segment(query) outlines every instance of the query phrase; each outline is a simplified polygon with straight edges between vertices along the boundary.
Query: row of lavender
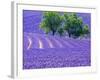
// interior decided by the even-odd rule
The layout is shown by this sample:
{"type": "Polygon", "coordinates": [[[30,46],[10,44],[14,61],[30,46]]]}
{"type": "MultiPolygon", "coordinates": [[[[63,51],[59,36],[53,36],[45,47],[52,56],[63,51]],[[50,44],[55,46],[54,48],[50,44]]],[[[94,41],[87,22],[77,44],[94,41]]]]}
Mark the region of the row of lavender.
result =
{"type": "Polygon", "coordinates": [[[68,67],[85,66],[90,66],[91,61],[90,58],[90,40],[85,40],[87,39],[83,40],[75,39],[65,38],[61,38],[57,36],[49,36],[33,33],[35,34],[31,33],[24,33],[24,48],[26,48],[22,51],[24,51],[24,56],[23,60],[24,60],[23,68],[26,69],[30,69],[43,68],[47,68],[64,67],[68,67]],[[46,40],[47,37],[53,44],[54,46],[52,49],[46,40]],[[39,47],[38,39],[40,39],[41,40],[43,45],[44,45],[42,49],[40,48],[39,47]],[[30,38],[32,42],[31,43],[31,47],[29,49],[25,49],[30,45],[30,42],[28,38],[30,38]],[[56,42],[57,40],[58,42],[56,42]],[[57,43],[59,42],[59,44],[57,43]]]}
{"type": "Polygon", "coordinates": [[[39,49],[40,48],[44,49],[42,48],[46,49],[44,48],[79,48],[84,49],[85,48],[89,49],[90,47],[90,39],[82,39],[84,40],[79,39],[67,38],[56,36],[49,36],[51,35],[48,36],[44,34],[32,33],[24,33],[24,48],[26,51],[29,45],[31,49],[32,47],[34,49],[35,48],[39,49]],[[43,47],[40,47],[40,43],[42,46],[43,47]],[[38,42],[41,41],[41,43],[38,42]]]}

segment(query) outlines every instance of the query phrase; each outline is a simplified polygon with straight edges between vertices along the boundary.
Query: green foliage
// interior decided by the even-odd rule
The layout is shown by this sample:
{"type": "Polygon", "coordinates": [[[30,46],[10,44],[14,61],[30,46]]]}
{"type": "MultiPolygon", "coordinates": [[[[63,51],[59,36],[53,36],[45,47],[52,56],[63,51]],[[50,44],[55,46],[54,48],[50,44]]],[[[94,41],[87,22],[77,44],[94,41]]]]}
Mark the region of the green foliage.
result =
{"type": "Polygon", "coordinates": [[[65,13],[64,16],[65,26],[64,24],[64,29],[68,32],[69,36],[69,37],[74,36],[75,37],[79,37],[82,33],[82,26],[83,24],[82,19],[77,17],[76,13],[68,14],[65,13]]]}
{"type": "Polygon", "coordinates": [[[46,26],[48,25],[44,22],[46,21],[44,21],[40,24],[40,28],[42,28],[45,32],[47,34],[50,32],[50,28],[46,26]]]}
{"type": "Polygon", "coordinates": [[[89,32],[89,30],[88,25],[84,25],[83,29],[83,33],[86,34],[90,33],[89,32]]]}
{"type": "Polygon", "coordinates": [[[53,34],[51,35],[55,35],[56,31],[60,36],[63,36],[64,33],[68,33],[69,37],[73,37],[76,38],[81,36],[85,34],[89,34],[89,30],[88,25],[84,24],[83,23],[82,19],[75,14],[77,13],[65,13],[63,14],[56,12],[51,11],[53,12],[48,11],[50,12],[44,12],[43,19],[40,25],[40,28],[42,28],[46,34],[51,33],[53,34]]]}
{"type": "Polygon", "coordinates": [[[59,35],[62,36],[63,36],[64,32],[64,29],[60,27],[58,30],[59,35]]]}
{"type": "Polygon", "coordinates": [[[63,17],[64,25],[64,29],[67,31],[69,29],[68,22],[68,17],[69,17],[68,13],[64,13],[63,17]]]}
{"type": "Polygon", "coordinates": [[[60,26],[62,21],[62,19],[59,14],[58,12],[44,12],[43,20],[40,26],[46,33],[52,32],[53,36],[55,34],[57,30],[60,26]]]}

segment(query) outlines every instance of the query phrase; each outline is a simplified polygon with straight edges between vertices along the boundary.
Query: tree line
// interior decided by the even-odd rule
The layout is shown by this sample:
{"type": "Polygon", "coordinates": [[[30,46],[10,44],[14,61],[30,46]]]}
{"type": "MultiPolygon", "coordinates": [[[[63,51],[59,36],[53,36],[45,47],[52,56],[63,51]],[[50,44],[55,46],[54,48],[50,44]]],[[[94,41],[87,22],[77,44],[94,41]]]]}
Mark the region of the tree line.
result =
{"type": "Polygon", "coordinates": [[[83,24],[82,18],[77,16],[77,14],[75,13],[66,13],[68,12],[64,13],[55,12],[51,11],[52,12],[48,11],[50,12],[44,12],[43,15],[43,19],[40,24],[40,27],[46,34],[51,33],[52,33],[53,37],[55,34],[59,34],[61,36],[65,35],[67,33],[69,37],[72,37],[77,38],[84,35],[88,35],[90,33],[89,28],[87,24],[83,24]]]}

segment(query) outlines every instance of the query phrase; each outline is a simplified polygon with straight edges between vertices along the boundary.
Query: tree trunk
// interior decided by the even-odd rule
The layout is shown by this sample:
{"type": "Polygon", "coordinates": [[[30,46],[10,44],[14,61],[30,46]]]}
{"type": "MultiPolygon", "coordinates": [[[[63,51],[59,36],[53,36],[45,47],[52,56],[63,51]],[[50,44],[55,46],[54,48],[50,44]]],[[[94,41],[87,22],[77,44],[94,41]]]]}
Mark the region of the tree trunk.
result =
{"type": "Polygon", "coordinates": [[[56,31],[52,31],[53,37],[55,33],[55,32],[56,31]]]}
{"type": "Polygon", "coordinates": [[[69,37],[71,37],[71,34],[69,32],[69,37]]]}

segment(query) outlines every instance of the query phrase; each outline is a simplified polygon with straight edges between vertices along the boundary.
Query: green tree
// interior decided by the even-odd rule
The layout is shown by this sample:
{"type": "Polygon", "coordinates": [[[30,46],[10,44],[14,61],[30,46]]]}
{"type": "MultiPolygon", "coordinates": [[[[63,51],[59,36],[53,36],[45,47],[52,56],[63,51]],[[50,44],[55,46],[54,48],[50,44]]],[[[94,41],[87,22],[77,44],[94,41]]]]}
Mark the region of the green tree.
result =
{"type": "Polygon", "coordinates": [[[54,36],[57,30],[61,25],[62,21],[62,18],[61,18],[59,13],[57,12],[52,12],[54,11],[50,12],[44,12],[43,19],[40,25],[40,29],[41,27],[48,35],[49,31],[50,33],[51,31],[54,36]]]}
{"type": "Polygon", "coordinates": [[[67,33],[68,31],[69,37],[74,36],[75,37],[79,37],[82,33],[82,27],[83,23],[81,18],[77,17],[76,13],[70,13],[72,14],[65,13],[64,16],[64,28],[66,31],[67,33]]]}

